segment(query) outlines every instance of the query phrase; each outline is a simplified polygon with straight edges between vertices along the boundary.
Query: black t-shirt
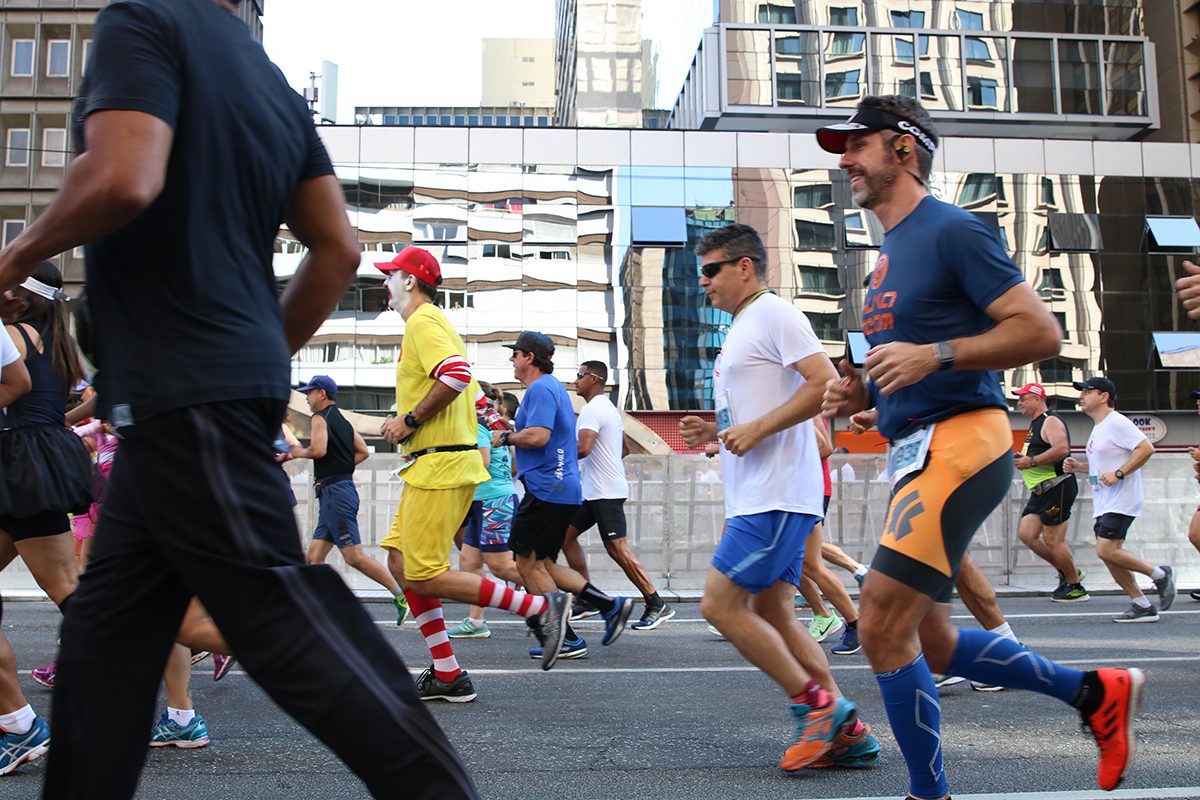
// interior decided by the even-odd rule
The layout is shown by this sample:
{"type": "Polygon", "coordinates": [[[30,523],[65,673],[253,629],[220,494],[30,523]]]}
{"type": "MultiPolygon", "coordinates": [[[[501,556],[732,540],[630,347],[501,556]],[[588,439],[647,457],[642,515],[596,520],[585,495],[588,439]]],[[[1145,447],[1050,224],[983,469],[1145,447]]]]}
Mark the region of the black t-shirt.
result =
{"type": "Polygon", "coordinates": [[[86,151],[84,120],[93,112],[130,109],[154,115],[170,125],[175,133],[162,195],[126,227],[87,246],[87,290],[93,318],[101,414],[119,424],[143,420],[182,407],[233,399],[286,398],[290,383],[289,359],[272,265],[274,239],[298,182],[334,172],[302,98],[291,89],[244,24],[210,0],[119,0],[101,10],[95,26],[91,60],[73,116],[79,152],[86,151]]]}
{"type": "Polygon", "coordinates": [[[314,461],[314,479],[318,482],[326,478],[352,475],[355,469],[354,433],[353,428],[341,413],[336,405],[331,405],[315,413],[324,418],[327,426],[327,438],[326,455],[314,461]]]}

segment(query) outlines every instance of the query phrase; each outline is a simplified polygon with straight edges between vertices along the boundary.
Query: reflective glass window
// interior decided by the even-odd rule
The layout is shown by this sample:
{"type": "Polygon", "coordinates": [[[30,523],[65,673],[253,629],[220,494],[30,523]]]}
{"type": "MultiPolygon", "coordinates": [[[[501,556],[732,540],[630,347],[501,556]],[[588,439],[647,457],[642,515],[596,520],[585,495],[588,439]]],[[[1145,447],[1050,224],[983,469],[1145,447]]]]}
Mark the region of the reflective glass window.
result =
{"type": "Polygon", "coordinates": [[[537,126],[541,127],[545,127],[549,126],[549,117],[545,115],[541,115],[537,117],[537,126]]]}
{"type": "Polygon", "coordinates": [[[495,120],[496,126],[501,127],[507,127],[507,116],[503,115],[496,115],[495,120]]]}
{"type": "Polygon", "coordinates": [[[425,115],[425,124],[428,125],[434,126],[438,124],[438,115],[425,115]]]}
{"type": "Polygon", "coordinates": [[[859,55],[863,53],[865,44],[865,33],[849,32],[837,32],[829,34],[829,45],[826,51],[828,56],[859,55]]]}
{"type": "Polygon", "coordinates": [[[780,3],[763,3],[758,5],[758,23],[797,24],[795,5],[791,3],[784,4],[780,3]]]}
{"type": "Polygon", "coordinates": [[[1049,245],[1052,252],[1097,252],[1103,248],[1097,215],[1088,213],[1064,213],[1050,212],[1048,223],[1050,233],[1049,245]]]}
{"type": "Polygon", "coordinates": [[[1152,339],[1163,368],[1195,368],[1200,367],[1200,333],[1190,332],[1152,331],[1152,339]]]}
{"type": "Polygon", "coordinates": [[[925,13],[922,11],[891,11],[890,16],[892,23],[892,27],[925,28],[925,13]]]}
{"type": "Polygon", "coordinates": [[[771,79],[770,31],[760,30],[741,30],[733,29],[727,31],[726,48],[727,91],[729,104],[748,105],[769,105],[773,103],[771,79]]]}
{"type": "Polygon", "coordinates": [[[776,62],[776,76],[779,105],[818,105],[820,101],[819,68],[819,42],[817,33],[807,32],[774,31],[776,62]]]}
{"type": "Polygon", "coordinates": [[[451,115],[440,115],[440,125],[445,126],[449,126],[452,124],[452,120],[451,115]]]}
{"type": "Polygon", "coordinates": [[[844,334],[841,327],[839,313],[810,313],[806,314],[818,339],[825,341],[840,341],[844,339],[844,334]]]}
{"type": "Polygon", "coordinates": [[[468,115],[467,120],[468,125],[473,127],[479,125],[479,121],[480,119],[479,115],[468,115]]]}
{"type": "MultiPolygon", "coordinates": [[[[912,63],[914,60],[914,52],[913,37],[909,36],[895,36],[893,40],[895,52],[895,61],[902,63],[912,63]]],[[[923,35],[917,37],[920,50],[920,54],[923,58],[928,55],[929,41],[929,37],[923,35]]]]}
{"type": "Polygon", "coordinates": [[[1069,330],[1067,322],[1067,315],[1065,311],[1051,311],[1052,314],[1058,323],[1063,333],[1063,338],[1065,339],[1069,338],[1069,330]]]}
{"type": "Polygon", "coordinates": [[[1053,71],[1052,44],[1049,40],[1016,38],[1013,42],[1012,62],[1013,82],[1013,111],[1027,113],[1055,113],[1055,87],[1053,71]]]}
{"type": "Polygon", "coordinates": [[[836,267],[813,266],[802,265],[798,267],[799,288],[805,292],[827,295],[843,295],[844,291],[841,285],[836,267]]]}
{"type": "Polygon", "coordinates": [[[838,72],[828,72],[825,77],[825,97],[829,99],[851,97],[858,97],[861,93],[860,70],[855,69],[838,72]]]}
{"type": "Polygon", "coordinates": [[[793,187],[793,208],[825,208],[832,205],[832,184],[825,183],[793,187]]]}
{"type": "Polygon", "coordinates": [[[70,60],[71,44],[69,40],[48,40],[47,77],[67,77],[70,73],[70,60]]]}
{"type": "Polygon", "coordinates": [[[1075,368],[1072,363],[1059,358],[1039,362],[1038,367],[1042,383],[1069,383],[1074,380],[1075,368]]]}
{"type": "Polygon", "coordinates": [[[482,115],[482,126],[493,126],[493,115],[482,115]]]}
{"type": "Polygon", "coordinates": [[[829,10],[829,24],[840,26],[853,26],[858,25],[858,7],[831,7],[829,10]]]}
{"type": "Polygon", "coordinates": [[[5,160],[6,166],[28,166],[30,159],[29,153],[30,149],[30,130],[26,128],[10,128],[7,133],[7,150],[5,160]]]}
{"type": "Polygon", "coordinates": [[[2,245],[6,246],[22,232],[25,226],[24,220],[15,220],[10,219],[3,220],[2,245]]]}
{"type": "Polygon", "coordinates": [[[42,166],[53,167],[63,167],[66,162],[66,128],[44,128],[43,133],[43,142],[41,162],[42,166]]]}
{"type": "Polygon", "coordinates": [[[1144,48],[1140,42],[1104,42],[1105,59],[1106,109],[1108,114],[1141,116],[1146,114],[1146,90],[1144,74],[1144,48]]]}
{"type": "Polygon", "coordinates": [[[982,13],[974,12],[961,9],[956,9],[956,17],[958,30],[983,30],[983,17],[982,13]]]}
{"type": "Polygon", "coordinates": [[[12,43],[12,57],[10,73],[13,77],[32,77],[34,66],[34,50],[35,44],[33,40],[15,39],[12,43]]]}
{"type": "Polygon", "coordinates": [[[631,212],[631,239],[634,244],[654,245],[685,244],[687,240],[686,217],[682,208],[651,207],[632,207],[631,212]]]}
{"type": "Polygon", "coordinates": [[[847,210],[844,215],[845,246],[849,248],[878,248],[882,242],[882,228],[874,218],[861,210],[847,210]]]}
{"type": "Polygon", "coordinates": [[[1047,176],[1040,179],[1040,201],[1041,205],[1050,206],[1056,205],[1055,192],[1055,185],[1053,180],[1047,176]]]}
{"type": "Polygon", "coordinates": [[[996,197],[1002,190],[998,189],[1000,183],[994,174],[986,173],[972,173],[966,175],[957,197],[956,204],[960,206],[969,206],[996,197]]]}
{"type": "Polygon", "coordinates": [[[517,127],[521,125],[521,117],[518,115],[511,115],[509,118],[509,125],[512,126],[517,127]]]}
{"type": "Polygon", "coordinates": [[[1091,40],[1079,40],[1059,39],[1058,44],[1058,51],[1061,86],[1061,109],[1064,114],[1100,114],[1103,110],[1099,93],[1100,78],[1098,42],[1091,40]]]}
{"type": "Polygon", "coordinates": [[[1066,293],[1060,268],[1046,268],[1042,270],[1040,280],[1036,288],[1038,295],[1044,300],[1066,300],[1066,293]]]}
{"type": "Polygon", "coordinates": [[[795,224],[796,239],[795,250],[833,250],[836,246],[834,226],[832,222],[821,222],[812,220],[796,219],[795,224]]]}
{"type": "Polygon", "coordinates": [[[993,60],[993,54],[988,40],[977,37],[965,37],[964,42],[964,57],[969,60],[988,61],[993,60]]]}
{"type": "Polygon", "coordinates": [[[964,109],[963,88],[961,84],[961,49],[959,37],[949,36],[930,36],[929,56],[921,56],[920,63],[921,72],[929,71],[932,79],[932,91],[928,97],[922,96],[922,104],[928,109],[950,110],[955,111],[964,109]]]}
{"type": "Polygon", "coordinates": [[[525,116],[523,119],[523,125],[531,127],[534,125],[534,116],[525,116]]]}
{"type": "Polygon", "coordinates": [[[466,119],[464,115],[454,115],[454,125],[458,126],[462,126],[466,124],[466,119]]]}
{"type": "Polygon", "coordinates": [[[968,105],[973,108],[998,108],[998,80],[992,79],[968,76],[968,105]]]}
{"type": "Polygon", "coordinates": [[[1200,246],[1200,228],[1193,217],[1151,217],[1145,218],[1149,236],[1148,246],[1151,252],[1169,252],[1176,249],[1192,249],[1200,246]]]}

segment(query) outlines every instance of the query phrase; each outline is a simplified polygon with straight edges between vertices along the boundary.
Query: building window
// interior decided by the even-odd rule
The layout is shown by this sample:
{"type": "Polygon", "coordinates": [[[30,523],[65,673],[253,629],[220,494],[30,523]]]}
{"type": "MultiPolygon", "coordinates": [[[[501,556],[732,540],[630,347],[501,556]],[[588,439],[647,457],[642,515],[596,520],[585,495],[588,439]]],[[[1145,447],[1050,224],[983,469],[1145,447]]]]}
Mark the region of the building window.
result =
{"type": "Polygon", "coordinates": [[[535,59],[534,57],[529,56],[526,56],[522,57],[522,62],[525,63],[534,63],[535,59]]]}
{"type": "Polygon", "coordinates": [[[838,272],[837,267],[799,266],[800,287],[803,292],[826,295],[842,295],[844,292],[838,278],[838,272]]]}
{"type": "Polygon", "coordinates": [[[474,297],[464,290],[451,290],[443,289],[438,291],[434,304],[443,309],[456,310],[474,307],[474,297]]]}
{"type": "Polygon", "coordinates": [[[466,119],[464,115],[454,115],[454,126],[464,126],[466,123],[466,119]]]}
{"type": "Polygon", "coordinates": [[[795,24],[797,23],[796,13],[794,5],[790,4],[785,5],[772,3],[766,3],[758,5],[758,23],[795,24]]]}
{"type": "Polygon", "coordinates": [[[1074,376],[1074,366],[1069,362],[1058,358],[1040,362],[1038,366],[1043,383],[1071,383],[1074,376]]]}
{"type": "Polygon", "coordinates": [[[534,125],[534,116],[525,116],[523,119],[524,126],[531,127],[534,125]]]}
{"type": "Polygon", "coordinates": [[[537,118],[537,127],[549,127],[549,117],[546,115],[539,115],[537,118]]]}
{"type": "Polygon", "coordinates": [[[847,210],[844,215],[843,223],[846,248],[878,248],[881,244],[881,236],[872,228],[864,211],[859,210],[851,211],[847,210]]]}
{"type": "Polygon", "coordinates": [[[1147,217],[1148,252],[1166,252],[1191,251],[1200,246],[1200,228],[1193,217],[1154,217],[1147,217]]]}
{"type": "Polygon", "coordinates": [[[14,128],[8,130],[7,137],[6,166],[28,166],[30,162],[30,130],[26,128],[14,128]]]}
{"type": "Polygon", "coordinates": [[[445,126],[449,126],[452,124],[452,120],[451,115],[440,115],[440,125],[445,126]]]}
{"type": "Polygon", "coordinates": [[[998,80],[973,76],[968,76],[968,105],[975,107],[997,108],[998,103],[998,80]]]}
{"type": "Polygon", "coordinates": [[[19,234],[23,231],[26,223],[22,220],[3,220],[3,246],[7,246],[19,234]]]}
{"type": "Polygon", "coordinates": [[[396,123],[399,125],[410,125],[410,119],[409,115],[396,115],[396,123]]]}
{"type": "Polygon", "coordinates": [[[825,77],[825,98],[849,97],[858,96],[860,92],[860,70],[850,70],[842,72],[828,72],[825,77]]]}
{"type": "Polygon", "coordinates": [[[10,73],[13,77],[32,77],[34,68],[35,41],[28,39],[17,39],[12,41],[12,59],[10,73]]]}
{"type": "Polygon", "coordinates": [[[1048,219],[1049,241],[1049,249],[1054,252],[1097,252],[1103,248],[1097,215],[1084,213],[1055,213],[1051,212],[1048,219]]]}
{"type": "Polygon", "coordinates": [[[834,226],[832,222],[824,223],[805,220],[795,220],[796,242],[795,250],[832,250],[836,248],[834,226]]]}
{"type": "Polygon", "coordinates": [[[825,183],[793,187],[793,207],[814,209],[825,208],[832,205],[832,184],[825,183]]]}
{"type": "Polygon", "coordinates": [[[1063,333],[1063,339],[1065,340],[1069,338],[1069,332],[1067,324],[1067,317],[1066,312],[1053,311],[1052,314],[1057,321],[1063,333]]]}
{"type": "Polygon", "coordinates": [[[839,341],[843,339],[842,331],[840,325],[840,313],[807,313],[806,315],[818,339],[825,341],[839,341]]]}
{"type": "Polygon", "coordinates": [[[687,243],[686,219],[684,209],[680,207],[632,207],[631,238],[633,244],[652,245],[682,245],[687,243]]]}
{"type": "Polygon", "coordinates": [[[70,40],[53,39],[48,41],[47,77],[68,77],[70,73],[70,40]]]}
{"type": "MultiPolygon", "coordinates": [[[[931,98],[935,97],[933,86],[931,73],[923,70],[920,74],[920,88],[921,96],[931,98]]],[[[910,97],[916,97],[916,86],[913,79],[901,79],[898,83],[899,94],[910,97]]]]}
{"type": "Polygon", "coordinates": [[[1047,177],[1041,177],[1041,205],[1046,206],[1055,206],[1055,193],[1053,180],[1047,177]]]}
{"type": "Polygon", "coordinates": [[[962,206],[968,206],[993,197],[1000,196],[998,188],[1000,182],[994,174],[971,173],[967,175],[959,194],[957,205],[962,206]]]}
{"type": "Polygon", "coordinates": [[[964,57],[970,61],[993,61],[992,51],[986,40],[976,37],[965,37],[964,44],[964,57]]]}
{"type": "Polygon", "coordinates": [[[64,167],[66,162],[66,128],[45,128],[43,134],[41,164],[45,167],[64,167]]]}
{"type": "Polygon", "coordinates": [[[984,30],[982,13],[967,11],[960,9],[956,9],[956,16],[959,30],[984,30]]]}
{"type": "Polygon", "coordinates": [[[835,32],[831,36],[829,49],[827,55],[831,57],[853,55],[860,55],[864,52],[865,33],[835,32]]]}
{"type": "Polygon", "coordinates": [[[87,67],[91,53],[92,39],[83,39],[82,45],[81,75],[86,75],[87,67]]]}
{"type": "Polygon", "coordinates": [[[489,127],[493,125],[493,115],[482,115],[482,126],[489,127]]]}
{"type": "Polygon", "coordinates": [[[778,99],[781,101],[796,101],[803,102],[805,82],[803,76],[792,74],[777,74],[778,99]]]}
{"type": "Polygon", "coordinates": [[[479,122],[480,118],[479,115],[468,115],[467,119],[468,125],[474,127],[479,126],[479,122]]]}
{"type": "Polygon", "coordinates": [[[523,87],[531,87],[535,86],[535,82],[533,81],[523,81],[522,84],[523,87]]]}
{"type": "Polygon", "coordinates": [[[858,9],[855,7],[833,7],[829,9],[829,24],[837,26],[854,26],[858,25],[858,9]]]}
{"type": "Polygon", "coordinates": [[[566,251],[550,251],[544,250],[539,253],[539,258],[542,260],[570,260],[570,252],[566,251]]]}
{"type": "MultiPolygon", "coordinates": [[[[895,54],[895,60],[900,63],[907,64],[913,63],[914,59],[914,50],[913,41],[911,36],[897,36],[893,38],[895,54]]],[[[917,37],[920,55],[923,58],[928,55],[929,37],[923,35],[917,37]]]]}
{"type": "Polygon", "coordinates": [[[511,257],[511,246],[508,244],[484,244],[482,248],[482,257],[494,257],[507,259],[511,257]]]}
{"type": "Polygon", "coordinates": [[[1036,289],[1038,296],[1045,300],[1063,300],[1067,297],[1062,277],[1061,270],[1057,268],[1045,268],[1042,273],[1040,282],[1036,289]]]}
{"type": "Polygon", "coordinates": [[[907,27],[910,28],[924,28],[925,14],[923,11],[891,11],[890,14],[892,23],[892,27],[899,28],[907,27]]]}

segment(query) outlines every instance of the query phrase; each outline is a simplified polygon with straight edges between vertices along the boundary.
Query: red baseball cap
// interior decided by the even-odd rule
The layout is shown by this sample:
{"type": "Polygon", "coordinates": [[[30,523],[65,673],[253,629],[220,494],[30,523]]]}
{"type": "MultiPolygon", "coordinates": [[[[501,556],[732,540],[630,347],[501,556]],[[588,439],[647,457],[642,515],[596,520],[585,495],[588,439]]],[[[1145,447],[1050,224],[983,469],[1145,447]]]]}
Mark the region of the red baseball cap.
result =
{"type": "Polygon", "coordinates": [[[374,262],[375,266],[385,274],[401,270],[431,285],[440,285],[442,281],[440,266],[436,258],[428,251],[419,247],[409,246],[396,255],[390,262],[374,262]]]}
{"type": "Polygon", "coordinates": [[[1027,394],[1032,394],[1046,400],[1047,395],[1043,386],[1037,383],[1028,383],[1021,388],[1014,390],[1013,395],[1020,396],[1027,394]]]}

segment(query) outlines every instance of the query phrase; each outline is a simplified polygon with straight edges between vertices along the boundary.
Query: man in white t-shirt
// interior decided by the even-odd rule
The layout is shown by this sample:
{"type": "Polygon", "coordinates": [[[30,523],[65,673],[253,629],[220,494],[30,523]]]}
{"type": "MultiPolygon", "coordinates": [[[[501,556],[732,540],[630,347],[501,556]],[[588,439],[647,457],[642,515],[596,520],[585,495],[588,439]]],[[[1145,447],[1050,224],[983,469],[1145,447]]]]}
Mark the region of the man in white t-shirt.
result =
{"type": "Polygon", "coordinates": [[[1116,390],[1111,380],[1097,376],[1072,385],[1081,392],[1079,403],[1081,410],[1094,420],[1094,427],[1086,446],[1087,458],[1084,462],[1069,456],[1064,463],[1064,471],[1087,474],[1093,489],[1093,511],[1097,553],[1117,583],[1132,599],[1131,607],[1112,621],[1120,623],[1158,622],[1159,612],[1138,587],[1132,573],[1140,573],[1152,578],[1159,593],[1162,610],[1169,609],[1176,593],[1174,569],[1168,565],[1154,567],[1123,549],[1129,527],[1142,510],[1143,490],[1140,469],[1154,453],[1154,447],[1140,430],[1126,417],[1114,409],[1116,390]]]}
{"type": "Polygon", "coordinates": [[[812,419],[820,410],[825,383],[837,375],[804,313],[770,291],[766,278],[767,255],[759,234],[749,226],[734,223],[706,234],[696,246],[701,272],[700,284],[714,307],[734,317],[714,366],[715,424],[689,414],[680,420],[680,434],[692,449],[719,439],[727,528],[714,554],[700,609],[706,619],[788,694],[797,737],[781,759],[780,767],[791,772],[814,764],[866,766],[878,760],[879,745],[850,702],[840,695],[822,648],[797,621],[793,609],[807,538],[823,515],[823,477],[812,419]]]}
{"type": "MultiPolygon", "coordinates": [[[[607,366],[601,361],[586,361],[577,369],[575,393],[587,402],[579,413],[576,428],[583,501],[568,529],[562,550],[570,566],[586,578],[588,574],[586,560],[578,541],[579,535],[597,525],[607,553],[643,595],[646,609],[641,619],[629,625],[631,630],[653,630],[676,613],[660,596],[639,560],[628,544],[624,505],[629,489],[622,461],[626,451],[621,414],[604,393],[608,373],[607,366]]],[[[581,600],[576,603],[575,619],[599,613],[581,600]]]]}

